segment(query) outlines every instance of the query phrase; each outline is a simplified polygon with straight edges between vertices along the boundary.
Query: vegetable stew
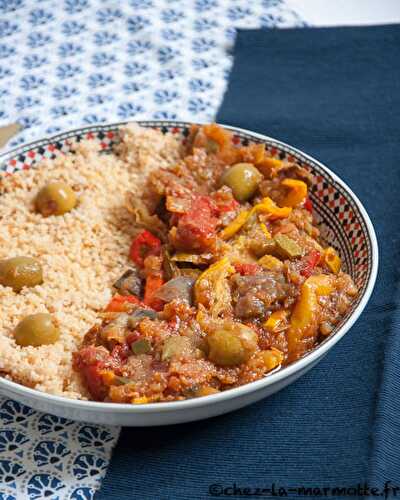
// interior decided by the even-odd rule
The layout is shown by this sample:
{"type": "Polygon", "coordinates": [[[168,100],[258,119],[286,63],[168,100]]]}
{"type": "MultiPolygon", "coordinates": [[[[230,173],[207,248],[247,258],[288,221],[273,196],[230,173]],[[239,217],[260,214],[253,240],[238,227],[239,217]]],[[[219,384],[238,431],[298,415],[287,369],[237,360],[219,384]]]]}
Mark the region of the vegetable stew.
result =
{"type": "Polygon", "coordinates": [[[102,315],[102,322],[87,333],[80,349],[74,356],[74,368],[80,373],[94,400],[140,404],[151,402],[171,401],[213,394],[254,381],[300,358],[330,334],[351,305],[358,291],[350,276],[341,270],[341,260],[335,249],[324,246],[313,218],[313,210],[309,194],[313,184],[312,175],[302,166],[272,158],[262,143],[241,147],[234,146],[230,133],[215,124],[193,127],[182,149],[182,159],[172,167],[159,169],[148,176],[143,194],[128,193],[126,201],[136,233],[129,250],[130,261],[126,271],[115,284],[115,295],[102,315]]]}

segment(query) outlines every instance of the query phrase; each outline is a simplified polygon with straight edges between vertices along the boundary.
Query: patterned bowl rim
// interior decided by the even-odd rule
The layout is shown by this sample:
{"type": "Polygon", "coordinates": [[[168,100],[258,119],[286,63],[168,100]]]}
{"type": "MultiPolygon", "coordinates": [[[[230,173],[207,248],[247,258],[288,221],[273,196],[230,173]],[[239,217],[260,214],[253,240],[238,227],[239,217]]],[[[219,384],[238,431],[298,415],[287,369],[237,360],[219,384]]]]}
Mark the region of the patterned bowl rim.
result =
{"type": "MultiPolygon", "coordinates": [[[[370,245],[370,259],[371,267],[364,291],[353,311],[337,331],[300,359],[283,368],[271,373],[259,380],[209,396],[179,401],[134,405],[126,403],[108,403],[71,399],[66,397],[49,394],[30,388],[4,378],[0,376],[0,392],[3,387],[10,394],[15,395],[15,400],[20,396],[24,396],[39,400],[44,403],[53,403],[58,406],[68,406],[77,410],[85,410],[96,412],[122,414],[135,413],[139,414],[169,412],[196,408],[232,399],[236,399],[291,378],[326,354],[350,329],[360,316],[367,304],[373,291],[377,276],[379,256],[378,245],[375,231],[371,220],[361,202],[348,185],[326,166],[311,156],[292,146],[269,136],[238,127],[221,124],[225,128],[240,135],[263,141],[285,152],[314,165],[326,173],[333,183],[339,185],[353,201],[360,213],[370,245]]],[[[189,127],[198,122],[190,122],[167,120],[140,120],[134,121],[113,122],[68,130],[58,134],[24,144],[0,154],[0,165],[17,154],[22,154],[32,149],[55,142],[67,139],[83,133],[116,130],[130,123],[135,123],[147,127],[166,127],[167,129],[189,127]]]]}

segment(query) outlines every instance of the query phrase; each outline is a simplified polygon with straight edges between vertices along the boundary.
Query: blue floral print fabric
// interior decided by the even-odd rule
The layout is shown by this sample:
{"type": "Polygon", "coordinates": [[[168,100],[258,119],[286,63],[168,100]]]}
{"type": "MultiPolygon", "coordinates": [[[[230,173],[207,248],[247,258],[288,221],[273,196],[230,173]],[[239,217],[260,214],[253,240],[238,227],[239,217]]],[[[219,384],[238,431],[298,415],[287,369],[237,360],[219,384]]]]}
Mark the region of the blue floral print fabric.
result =
{"type": "Polygon", "coordinates": [[[230,49],[233,45],[236,28],[282,27],[302,24],[296,13],[287,8],[282,0],[256,0],[249,2],[242,0],[129,0],[122,2],[115,0],[0,0],[0,125],[18,121],[24,130],[11,144],[20,144],[73,127],[114,120],[151,119],[212,120],[222,99],[231,65],[230,49]]]}
{"type": "MultiPolygon", "coordinates": [[[[22,130],[8,145],[13,146],[64,130],[84,125],[109,121],[147,119],[174,119],[200,121],[213,121],[226,87],[232,60],[229,52],[234,42],[236,28],[248,28],[303,26],[301,19],[280,0],[190,0],[67,0],[0,0],[0,126],[15,122],[21,124],[22,130]]],[[[87,425],[36,412],[25,406],[0,396],[0,500],[31,499],[62,499],[81,500],[92,499],[105,473],[113,446],[118,438],[119,429],[87,425]]]]}
{"type": "Polygon", "coordinates": [[[41,500],[45,498],[51,500],[71,499],[78,500],[92,499],[105,473],[112,448],[119,434],[119,429],[114,427],[104,427],[74,422],[48,414],[39,413],[15,401],[0,398],[0,500],[15,500],[24,499],[41,500]]]}

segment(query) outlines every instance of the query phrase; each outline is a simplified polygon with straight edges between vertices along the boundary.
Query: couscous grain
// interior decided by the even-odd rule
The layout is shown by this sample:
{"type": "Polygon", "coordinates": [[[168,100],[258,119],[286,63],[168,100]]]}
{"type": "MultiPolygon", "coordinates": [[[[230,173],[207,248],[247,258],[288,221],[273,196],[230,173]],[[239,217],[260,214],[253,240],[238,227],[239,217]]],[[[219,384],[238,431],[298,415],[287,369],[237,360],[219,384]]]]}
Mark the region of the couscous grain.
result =
{"type": "Polygon", "coordinates": [[[73,398],[86,398],[87,394],[71,364],[72,353],[78,348],[86,331],[99,320],[97,314],[110,300],[112,284],[127,265],[129,244],[132,238],[132,225],[129,213],[123,208],[126,191],[140,192],[142,178],[152,170],[175,162],[179,157],[179,145],[172,136],[131,124],[121,130],[121,143],[116,149],[116,154],[101,154],[99,143],[93,140],[76,144],[74,153],[59,156],[54,160],[45,161],[36,168],[0,178],[0,260],[21,255],[37,258],[43,266],[43,284],[16,293],[9,287],[0,286],[0,373],[6,377],[41,391],[73,398]],[[24,316],[39,312],[51,313],[60,324],[61,336],[56,344],[37,347],[21,347],[16,345],[13,335],[14,328],[24,316]],[[61,216],[44,217],[35,211],[33,200],[40,188],[49,180],[66,182],[74,189],[79,201],[77,208],[61,216]]]}

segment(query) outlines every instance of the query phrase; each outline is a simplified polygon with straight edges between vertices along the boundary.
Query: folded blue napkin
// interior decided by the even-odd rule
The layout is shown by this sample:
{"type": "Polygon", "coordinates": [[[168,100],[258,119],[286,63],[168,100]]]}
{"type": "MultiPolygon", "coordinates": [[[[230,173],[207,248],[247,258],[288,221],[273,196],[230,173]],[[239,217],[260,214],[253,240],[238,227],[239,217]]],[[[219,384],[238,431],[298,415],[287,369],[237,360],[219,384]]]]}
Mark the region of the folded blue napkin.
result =
{"type": "Polygon", "coordinates": [[[383,489],[387,480],[400,486],[400,320],[398,308],[400,299],[397,295],[400,241],[400,153],[399,142],[400,120],[400,26],[383,26],[379,27],[239,31],[234,52],[234,66],[218,121],[258,131],[290,143],[321,159],[349,184],[365,205],[376,228],[381,256],[380,272],[373,297],[359,321],[321,363],[295,383],[266,400],[234,413],[205,421],[166,428],[124,429],[99,496],[105,499],[138,498],[145,499],[164,498],[173,499],[206,498],[223,490],[209,486],[241,488],[227,491],[232,496],[243,496],[243,488],[264,488],[264,498],[272,486],[285,488],[289,499],[299,497],[288,488],[356,488],[366,482],[368,486],[383,489]]]}

